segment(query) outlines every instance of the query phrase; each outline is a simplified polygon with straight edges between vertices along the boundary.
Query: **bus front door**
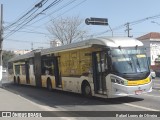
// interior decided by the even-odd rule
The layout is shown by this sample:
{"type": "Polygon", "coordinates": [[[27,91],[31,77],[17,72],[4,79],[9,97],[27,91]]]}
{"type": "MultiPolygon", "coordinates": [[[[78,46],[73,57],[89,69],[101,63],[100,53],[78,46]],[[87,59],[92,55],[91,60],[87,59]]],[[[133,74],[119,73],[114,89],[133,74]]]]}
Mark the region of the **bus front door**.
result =
{"type": "Polygon", "coordinates": [[[93,75],[94,87],[95,93],[99,93],[102,94],[106,92],[106,85],[105,76],[105,72],[104,67],[105,69],[104,62],[104,56],[103,58],[104,53],[102,52],[93,52],[92,55],[92,61],[93,71],[93,75]]]}
{"type": "Polygon", "coordinates": [[[62,86],[61,73],[60,73],[59,60],[60,58],[59,57],[55,57],[54,60],[54,64],[55,70],[54,68],[55,79],[56,87],[61,88],[62,86]]]}

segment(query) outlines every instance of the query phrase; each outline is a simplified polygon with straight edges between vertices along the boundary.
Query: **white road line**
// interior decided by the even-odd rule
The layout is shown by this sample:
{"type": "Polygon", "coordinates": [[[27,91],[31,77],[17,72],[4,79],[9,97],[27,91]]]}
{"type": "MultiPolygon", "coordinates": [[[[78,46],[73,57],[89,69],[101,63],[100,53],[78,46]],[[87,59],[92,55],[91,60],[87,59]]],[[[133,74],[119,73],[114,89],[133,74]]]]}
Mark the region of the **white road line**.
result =
{"type": "Polygon", "coordinates": [[[143,94],[146,96],[156,97],[160,97],[160,96],[151,95],[147,94],[143,94]]]}
{"type": "Polygon", "coordinates": [[[160,111],[160,110],[150,108],[141,106],[128,103],[124,103],[124,105],[125,105],[138,108],[150,111],[160,111]]]}
{"type": "Polygon", "coordinates": [[[160,85],[159,83],[153,83],[153,85],[160,85]]]}

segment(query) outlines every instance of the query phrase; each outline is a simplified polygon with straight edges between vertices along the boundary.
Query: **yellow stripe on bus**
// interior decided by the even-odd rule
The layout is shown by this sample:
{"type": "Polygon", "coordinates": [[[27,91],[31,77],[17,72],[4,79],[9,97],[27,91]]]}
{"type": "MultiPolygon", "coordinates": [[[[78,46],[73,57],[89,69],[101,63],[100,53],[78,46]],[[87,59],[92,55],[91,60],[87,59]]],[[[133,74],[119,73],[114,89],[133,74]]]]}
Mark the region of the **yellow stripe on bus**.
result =
{"type": "Polygon", "coordinates": [[[142,58],[147,56],[144,54],[139,54],[141,55],[137,55],[136,54],[137,58],[142,58]]]}
{"type": "Polygon", "coordinates": [[[150,77],[145,78],[147,79],[140,80],[128,81],[128,86],[133,86],[146,84],[150,82],[150,77]]]}

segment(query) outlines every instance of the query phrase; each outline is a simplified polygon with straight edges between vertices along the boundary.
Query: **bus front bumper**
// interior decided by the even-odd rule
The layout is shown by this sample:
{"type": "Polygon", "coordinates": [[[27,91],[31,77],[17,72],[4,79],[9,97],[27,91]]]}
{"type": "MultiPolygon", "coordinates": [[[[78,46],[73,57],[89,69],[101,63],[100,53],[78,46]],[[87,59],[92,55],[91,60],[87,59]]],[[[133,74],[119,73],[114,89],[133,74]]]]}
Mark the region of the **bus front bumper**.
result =
{"type": "Polygon", "coordinates": [[[112,83],[112,95],[110,96],[111,98],[116,97],[128,96],[133,95],[137,95],[150,92],[152,91],[152,80],[150,83],[142,85],[134,86],[126,86],[119,84],[116,83],[112,83]]]}

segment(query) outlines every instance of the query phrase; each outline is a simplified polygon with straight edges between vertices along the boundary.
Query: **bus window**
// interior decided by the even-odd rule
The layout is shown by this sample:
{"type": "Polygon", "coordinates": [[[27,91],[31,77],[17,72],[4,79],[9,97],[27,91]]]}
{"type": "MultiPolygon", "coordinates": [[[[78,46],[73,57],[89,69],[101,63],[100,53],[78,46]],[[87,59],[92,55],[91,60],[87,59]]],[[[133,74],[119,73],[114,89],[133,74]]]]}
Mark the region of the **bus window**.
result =
{"type": "Polygon", "coordinates": [[[98,71],[101,72],[106,72],[108,70],[108,66],[107,61],[106,53],[103,52],[96,55],[99,55],[97,56],[98,60],[98,71]]]}
{"type": "Polygon", "coordinates": [[[51,60],[43,60],[42,63],[42,74],[45,75],[54,75],[54,67],[53,60],[49,59],[51,60]]]}
{"type": "Polygon", "coordinates": [[[15,65],[15,73],[16,75],[20,75],[20,65],[15,65]]]}
{"type": "Polygon", "coordinates": [[[21,65],[22,71],[22,75],[26,75],[26,70],[24,69],[26,69],[25,66],[26,65],[21,65]]]}
{"type": "Polygon", "coordinates": [[[9,74],[13,74],[13,63],[9,62],[8,65],[8,72],[9,74]]]}

